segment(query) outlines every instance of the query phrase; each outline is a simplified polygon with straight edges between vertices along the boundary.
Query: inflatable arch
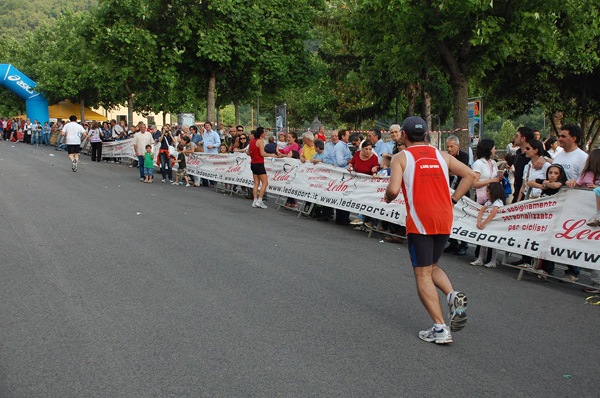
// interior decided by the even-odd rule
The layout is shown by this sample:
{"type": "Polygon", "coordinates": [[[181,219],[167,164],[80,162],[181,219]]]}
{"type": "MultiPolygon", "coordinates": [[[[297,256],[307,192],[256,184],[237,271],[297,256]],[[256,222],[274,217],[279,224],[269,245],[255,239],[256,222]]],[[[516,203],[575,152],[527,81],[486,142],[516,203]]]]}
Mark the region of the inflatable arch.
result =
{"type": "Polygon", "coordinates": [[[49,113],[48,100],[40,93],[34,91],[33,89],[37,84],[17,69],[9,64],[0,64],[0,84],[8,89],[26,101],[26,110],[27,116],[32,122],[36,119],[43,124],[49,120],[49,113]]]}

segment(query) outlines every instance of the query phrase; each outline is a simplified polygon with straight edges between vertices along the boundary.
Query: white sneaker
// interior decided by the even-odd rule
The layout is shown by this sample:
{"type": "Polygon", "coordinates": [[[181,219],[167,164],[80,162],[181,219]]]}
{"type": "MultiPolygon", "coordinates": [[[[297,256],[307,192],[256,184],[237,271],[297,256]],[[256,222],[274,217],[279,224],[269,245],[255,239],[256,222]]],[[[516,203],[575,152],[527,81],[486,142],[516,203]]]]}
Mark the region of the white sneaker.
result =
{"type": "Polygon", "coordinates": [[[430,329],[421,331],[419,333],[419,338],[424,341],[429,342],[434,342],[437,344],[443,344],[452,343],[452,337],[450,332],[447,326],[444,327],[440,330],[435,330],[435,326],[430,329]]]}
{"type": "Polygon", "coordinates": [[[258,199],[257,202],[257,206],[255,206],[263,209],[267,209],[268,207],[266,206],[262,200],[263,199],[258,199]]]}
{"type": "Polygon", "coordinates": [[[257,202],[257,201],[255,198],[252,204],[253,209],[254,208],[258,207],[257,202]]]}
{"type": "Polygon", "coordinates": [[[165,183],[166,181],[166,179],[162,179],[161,182],[161,183],[165,183]]]}
{"type": "Polygon", "coordinates": [[[190,187],[191,185],[189,183],[184,186],[186,187],[190,187]]]}
{"type": "Polygon", "coordinates": [[[450,294],[448,302],[450,319],[450,331],[455,332],[461,330],[466,325],[467,319],[466,309],[467,305],[467,296],[461,292],[455,291],[450,294]]]}
{"type": "Polygon", "coordinates": [[[179,183],[177,182],[171,182],[171,185],[179,185],[179,183]]]}
{"type": "Polygon", "coordinates": [[[474,266],[481,266],[485,264],[482,261],[476,260],[469,263],[474,266]]]}
{"type": "Polygon", "coordinates": [[[488,268],[496,268],[497,265],[496,262],[490,262],[482,265],[485,267],[488,268]]]}

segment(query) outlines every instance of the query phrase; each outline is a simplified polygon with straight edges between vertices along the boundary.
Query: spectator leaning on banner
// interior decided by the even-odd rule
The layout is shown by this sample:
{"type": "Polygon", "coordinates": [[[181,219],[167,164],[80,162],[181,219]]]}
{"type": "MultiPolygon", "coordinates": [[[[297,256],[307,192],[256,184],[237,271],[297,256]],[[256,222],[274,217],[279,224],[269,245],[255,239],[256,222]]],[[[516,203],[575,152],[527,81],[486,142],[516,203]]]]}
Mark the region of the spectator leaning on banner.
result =
{"type": "Polygon", "coordinates": [[[300,155],[300,159],[302,163],[309,161],[315,156],[316,150],[314,143],[314,134],[310,132],[305,132],[302,137],[303,143],[304,144],[300,155]]]}
{"type": "Polygon", "coordinates": [[[323,156],[323,162],[329,164],[334,164],[335,150],[335,146],[339,140],[338,132],[339,131],[335,130],[331,132],[330,141],[325,144],[323,156]]]}
{"type": "MultiPolygon", "coordinates": [[[[338,133],[339,140],[335,147],[335,166],[345,169],[347,168],[352,156],[350,149],[348,147],[348,142],[350,135],[349,131],[344,130],[340,130],[338,133]]],[[[344,210],[336,209],[336,224],[343,225],[349,225],[350,222],[349,217],[349,211],[344,210]]]]}
{"type": "MultiPolygon", "coordinates": [[[[460,142],[458,137],[454,135],[449,135],[446,140],[446,149],[449,154],[465,165],[469,167],[469,158],[468,154],[460,150],[460,142]]],[[[450,238],[448,247],[445,248],[444,252],[451,252],[457,255],[466,255],[469,243],[450,238]]],[[[450,178],[450,187],[454,189],[460,184],[462,177],[453,174],[450,178]]],[[[468,190],[465,196],[470,197],[468,190]]]]}
{"type": "Polygon", "coordinates": [[[208,121],[204,123],[204,133],[202,139],[202,145],[205,153],[211,153],[215,154],[218,153],[218,149],[221,143],[220,137],[218,133],[212,129],[212,123],[208,121]]]}
{"type": "Polygon", "coordinates": [[[368,137],[371,142],[373,146],[373,151],[377,156],[380,161],[381,155],[382,154],[385,146],[383,141],[381,139],[381,131],[375,129],[370,131],[369,130],[368,137]]]}
{"type": "Polygon", "coordinates": [[[557,154],[552,162],[555,164],[562,164],[568,179],[566,184],[568,188],[572,188],[576,186],[576,182],[585,166],[588,156],[588,154],[581,150],[578,146],[582,138],[581,128],[577,125],[571,123],[562,125],[559,134],[559,142],[564,151],[557,154]]]}
{"type": "MultiPolygon", "coordinates": [[[[580,176],[581,172],[584,168],[589,155],[582,150],[578,146],[582,138],[582,133],[581,128],[577,125],[570,123],[562,126],[559,132],[559,142],[564,151],[557,154],[552,163],[561,165],[565,171],[567,178],[566,186],[570,188],[577,186],[577,180],[580,176]]],[[[565,272],[565,280],[576,282],[580,272],[580,268],[571,265],[567,265],[568,269],[565,272]]],[[[554,270],[554,263],[544,261],[545,265],[545,269],[550,275],[554,270]]]]}

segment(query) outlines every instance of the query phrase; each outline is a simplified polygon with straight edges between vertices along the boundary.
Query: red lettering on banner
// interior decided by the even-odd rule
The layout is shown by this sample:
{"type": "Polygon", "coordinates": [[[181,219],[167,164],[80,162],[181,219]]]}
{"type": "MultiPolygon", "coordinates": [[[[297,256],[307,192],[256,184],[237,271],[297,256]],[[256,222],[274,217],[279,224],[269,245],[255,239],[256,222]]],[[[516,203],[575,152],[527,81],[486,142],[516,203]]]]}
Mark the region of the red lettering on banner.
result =
{"type": "Polygon", "coordinates": [[[241,166],[236,165],[234,166],[230,166],[227,170],[228,173],[233,173],[240,172],[241,170],[241,166]]]}
{"type": "Polygon", "coordinates": [[[274,175],[272,179],[272,181],[287,181],[289,180],[291,175],[291,171],[286,173],[285,172],[277,171],[274,175]]]}
{"type": "Polygon", "coordinates": [[[584,240],[582,239],[592,240],[600,240],[600,231],[593,232],[589,229],[579,230],[582,226],[586,224],[586,220],[581,220],[577,221],[573,220],[567,220],[563,225],[564,233],[558,233],[554,236],[557,238],[573,239],[584,240]]]}
{"type": "Polygon", "coordinates": [[[348,185],[346,183],[352,180],[353,179],[348,180],[339,184],[336,184],[336,181],[329,181],[329,183],[325,191],[340,192],[344,192],[348,189],[348,185]]]}
{"type": "Polygon", "coordinates": [[[196,159],[193,160],[189,158],[188,159],[186,163],[189,165],[200,165],[200,161],[196,159]]]}

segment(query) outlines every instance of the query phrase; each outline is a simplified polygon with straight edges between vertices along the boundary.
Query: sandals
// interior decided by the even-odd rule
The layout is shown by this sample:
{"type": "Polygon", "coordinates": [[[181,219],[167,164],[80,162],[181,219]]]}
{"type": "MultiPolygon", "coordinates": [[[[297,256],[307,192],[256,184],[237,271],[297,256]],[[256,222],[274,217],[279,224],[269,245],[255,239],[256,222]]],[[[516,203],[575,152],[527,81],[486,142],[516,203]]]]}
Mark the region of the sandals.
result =
{"type": "Polygon", "coordinates": [[[403,243],[404,241],[404,239],[399,237],[394,236],[390,236],[385,238],[385,241],[392,243],[403,243]]]}

